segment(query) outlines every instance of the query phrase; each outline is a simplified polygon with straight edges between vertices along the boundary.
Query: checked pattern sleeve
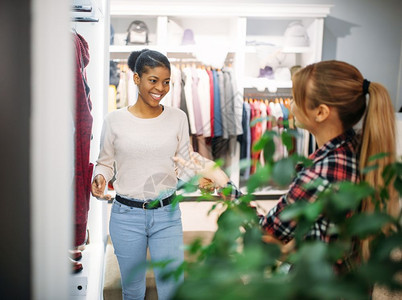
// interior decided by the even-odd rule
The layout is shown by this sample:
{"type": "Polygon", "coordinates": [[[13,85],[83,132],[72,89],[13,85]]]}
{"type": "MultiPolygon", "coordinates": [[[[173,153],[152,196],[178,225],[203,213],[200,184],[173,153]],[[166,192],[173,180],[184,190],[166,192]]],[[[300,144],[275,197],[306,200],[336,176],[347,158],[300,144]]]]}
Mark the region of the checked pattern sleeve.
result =
{"type": "MultiPolygon", "coordinates": [[[[260,224],[264,230],[282,241],[286,243],[293,239],[295,229],[298,224],[294,221],[283,221],[280,219],[280,215],[285,208],[298,201],[305,201],[314,202],[322,191],[329,186],[329,181],[321,178],[315,173],[310,170],[306,170],[299,173],[297,177],[290,186],[288,193],[282,196],[276,206],[272,208],[266,216],[262,216],[260,220],[260,224]],[[317,181],[321,179],[319,184],[313,188],[311,186],[312,181],[317,181]]],[[[328,223],[326,222],[314,224],[313,232],[315,236],[320,236],[322,232],[326,232],[328,223]]]]}
{"type": "MultiPolygon", "coordinates": [[[[333,183],[345,181],[354,182],[359,182],[358,162],[356,152],[356,142],[354,130],[349,130],[342,135],[328,142],[309,157],[313,162],[313,166],[301,170],[291,184],[288,193],[282,196],[275,207],[271,209],[266,216],[260,216],[260,224],[265,231],[280,240],[286,243],[293,239],[295,230],[297,223],[294,221],[285,221],[281,220],[280,215],[287,206],[299,201],[306,201],[311,203],[315,201],[321,193],[333,183]]],[[[312,226],[305,238],[328,242],[335,237],[330,234],[330,228],[334,225],[327,219],[321,215],[312,226]]]]}

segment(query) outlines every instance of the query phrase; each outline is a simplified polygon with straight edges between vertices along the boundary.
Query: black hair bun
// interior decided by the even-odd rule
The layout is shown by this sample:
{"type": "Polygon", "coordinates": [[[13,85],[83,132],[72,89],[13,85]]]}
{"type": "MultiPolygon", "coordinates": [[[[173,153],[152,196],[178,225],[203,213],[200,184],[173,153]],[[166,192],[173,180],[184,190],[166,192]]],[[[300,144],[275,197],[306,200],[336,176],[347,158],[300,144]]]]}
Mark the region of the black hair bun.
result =
{"type": "Polygon", "coordinates": [[[138,58],[141,54],[149,50],[147,49],[143,49],[139,51],[133,51],[129,56],[128,61],[128,65],[131,70],[131,71],[135,72],[135,65],[138,58]]]}

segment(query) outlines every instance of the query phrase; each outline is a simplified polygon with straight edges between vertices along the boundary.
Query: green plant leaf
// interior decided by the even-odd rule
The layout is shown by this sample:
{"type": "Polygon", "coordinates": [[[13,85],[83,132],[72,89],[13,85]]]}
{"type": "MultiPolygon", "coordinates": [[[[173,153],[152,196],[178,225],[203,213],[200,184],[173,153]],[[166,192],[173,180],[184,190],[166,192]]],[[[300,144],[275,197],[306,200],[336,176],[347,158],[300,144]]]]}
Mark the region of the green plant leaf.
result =
{"type": "Polygon", "coordinates": [[[290,156],[293,160],[295,164],[300,164],[305,167],[307,168],[311,166],[312,166],[313,163],[311,159],[305,157],[297,154],[295,153],[290,156]]]}
{"type": "Polygon", "coordinates": [[[251,120],[250,125],[250,127],[254,127],[257,124],[262,122],[266,122],[270,120],[271,120],[271,116],[266,116],[268,117],[263,117],[253,118],[255,119],[251,120]]]}
{"type": "Polygon", "coordinates": [[[385,225],[393,222],[392,217],[384,213],[375,212],[371,214],[362,213],[354,215],[348,219],[347,218],[346,224],[348,232],[352,235],[355,235],[364,238],[370,235],[374,234],[378,234],[385,225]]]}
{"type": "Polygon", "coordinates": [[[266,163],[272,163],[274,154],[275,154],[276,148],[274,141],[272,138],[271,138],[267,140],[266,143],[263,148],[264,149],[263,154],[266,163]]]}
{"type": "Polygon", "coordinates": [[[277,184],[281,187],[285,187],[291,183],[295,175],[294,164],[292,159],[290,158],[284,158],[275,163],[273,170],[273,172],[272,177],[276,184],[277,184]]]}
{"type": "Polygon", "coordinates": [[[248,193],[252,193],[259,187],[264,184],[266,184],[269,180],[271,176],[271,167],[270,165],[266,165],[263,167],[259,167],[253,175],[251,175],[247,183],[247,189],[248,193]]]}
{"type": "Polygon", "coordinates": [[[304,215],[305,210],[309,203],[305,202],[296,202],[288,206],[282,211],[280,215],[280,219],[284,221],[289,221],[293,219],[297,219],[304,215]]]}
{"type": "Polygon", "coordinates": [[[282,142],[283,144],[286,148],[288,152],[291,152],[293,150],[294,146],[294,133],[293,135],[291,131],[284,131],[281,135],[282,142]]]}
{"type": "Polygon", "coordinates": [[[392,232],[386,236],[382,236],[373,242],[373,246],[371,252],[371,259],[379,260],[380,261],[384,260],[389,259],[392,251],[396,249],[398,249],[402,250],[402,232],[392,232]]]}
{"type": "Polygon", "coordinates": [[[357,184],[350,182],[343,182],[338,185],[333,187],[332,192],[328,198],[327,205],[327,211],[332,215],[341,214],[342,216],[349,211],[353,211],[357,209],[363,199],[373,195],[375,191],[371,186],[364,182],[357,184]]]}
{"type": "Polygon", "coordinates": [[[381,152],[383,153],[380,153],[373,155],[368,158],[368,161],[373,161],[381,159],[389,156],[389,153],[381,152]]]}
{"type": "Polygon", "coordinates": [[[378,169],[378,165],[376,163],[375,165],[371,165],[367,166],[361,170],[361,174],[366,174],[370,172],[378,169]]]}
{"type": "Polygon", "coordinates": [[[383,171],[382,176],[384,180],[384,184],[387,188],[388,187],[390,183],[395,176],[396,174],[396,170],[395,165],[388,165],[386,166],[385,166],[383,171]]]}
{"type": "Polygon", "coordinates": [[[252,148],[253,151],[256,152],[262,150],[269,141],[272,141],[273,143],[273,137],[277,135],[277,133],[273,131],[266,131],[254,144],[252,148]]]}
{"type": "Polygon", "coordinates": [[[304,214],[307,220],[312,221],[318,220],[317,219],[322,212],[323,210],[323,203],[320,201],[316,201],[312,203],[310,203],[306,208],[304,214]]]}
{"type": "Polygon", "coordinates": [[[401,197],[402,194],[402,178],[398,177],[396,177],[394,183],[394,187],[398,192],[401,197]]]}

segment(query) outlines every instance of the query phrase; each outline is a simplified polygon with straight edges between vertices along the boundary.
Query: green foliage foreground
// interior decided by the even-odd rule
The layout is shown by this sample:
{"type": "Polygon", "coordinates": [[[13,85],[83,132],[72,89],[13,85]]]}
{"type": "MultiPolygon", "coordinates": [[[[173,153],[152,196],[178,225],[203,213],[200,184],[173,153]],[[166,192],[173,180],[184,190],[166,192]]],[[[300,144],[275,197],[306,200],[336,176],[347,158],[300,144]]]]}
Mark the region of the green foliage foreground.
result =
{"type": "MultiPolygon", "coordinates": [[[[381,195],[385,204],[387,195],[385,187],[372,188],[365,182],[354,184],[346,182],[334,185],[323,192],[316,202],[312,203],[305,202],[292,204],[282,215],[282,219],[297,219],[298,225],[295,237],[296,246],[295,251],[288,255],[282,255],[278,245],[264,243],[255,210],[249,206],[253,191],[268,182],[283,186],[290,183],[294,174],[295,165],[301,161],[308,163],[308,159],[295,155],[274,162],[271,153],[273,153],[273,134],[269,133],[255,146],[254,150],[264,150],[266,165],[260,167],[247,183],[248,193],[235,201],[219,200],[212,210],[218,207],[223,210],[218,220],[218,228],[211,243],[205,247],[198,239],[186,247],[193,259],[189,262],[185,262],[173,275],[185,271],[185,279],[174,298],[186,300],[197,299],[203,300],[208,299],[299,299],[370,299],[373,286],[377,284],[394,291],[402,291],[402,247],[401,216],[394,218],[378,210],[373,213],[356,213],[345,219],[347,212],[356,211],[363,199],[369,197],[374,198],[374,194],[381,195]],[[370,259],[342,272],[335,272],[333,267],[336,261],[348,255],[353,240],[373,237],[370,259]],[[339,237],[336,241],[326,244],[321,242],[304,240],[304,235],[320,214],[324,214],[336,224],[332,229],[339,237]],[[386,235],[381,232],[385,225],[392,225],[393,230],[386,235]]],[[[384,170],[385,184],[393,184],[402,196],[402,163],[398,162],[384,170]]],[[[291,151],[290,132],[281,137],[285,145],[291,151]]],[[[374,169],[376,159],[381,159],[381,155],[372,158],[374,169]]]]}

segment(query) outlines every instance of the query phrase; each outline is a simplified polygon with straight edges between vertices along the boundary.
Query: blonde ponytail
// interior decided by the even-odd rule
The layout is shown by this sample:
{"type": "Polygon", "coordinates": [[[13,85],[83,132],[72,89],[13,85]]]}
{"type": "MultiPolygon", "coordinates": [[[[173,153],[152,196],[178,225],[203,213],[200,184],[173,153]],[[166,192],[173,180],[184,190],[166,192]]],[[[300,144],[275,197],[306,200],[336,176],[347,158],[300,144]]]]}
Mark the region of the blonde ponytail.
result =
{"type": "MultiPolygon", "coordinates": [[[[387,91],[381,84],[372,82],[368,90],[369,94],[368,107],[363,123],[362,137],[360,155],[360,168],[361,170],[373,163],[377,164],[378,168],[361,175],[361,179],[377,189],[385,186],[382,174],[385,167],[390,164],[395,162],[395,153],[396,149],[395,134],[395,115],[392,103],[389,95],[387,91]],[[388,155],[373,162],[369,162],[370,157],[380,153],[387,153],[388,155]]],[[[398,195],[391,182],[387,189],[389,197],[388,201],[384,203],[381,202],[380,195],[376,195],[375,199],[365,199],[362,204],[362,212],[373,212],[377,206],[383,211],[393,216],[398,216],[400,209],[398,195]]],[[[369,258],[369,239],[362,242],[362,251],[363,259],[369,258]]]]}

